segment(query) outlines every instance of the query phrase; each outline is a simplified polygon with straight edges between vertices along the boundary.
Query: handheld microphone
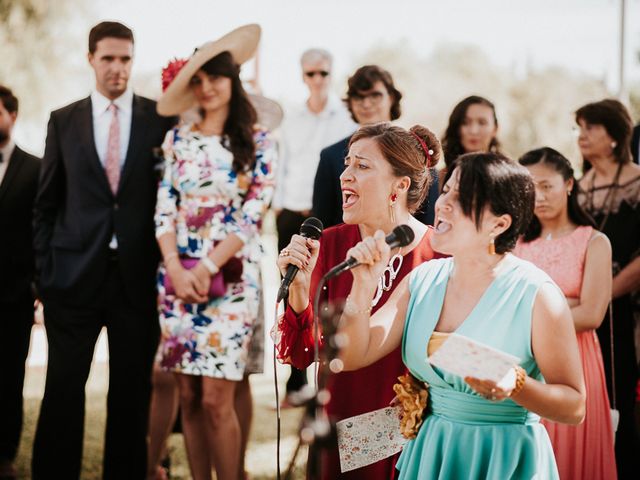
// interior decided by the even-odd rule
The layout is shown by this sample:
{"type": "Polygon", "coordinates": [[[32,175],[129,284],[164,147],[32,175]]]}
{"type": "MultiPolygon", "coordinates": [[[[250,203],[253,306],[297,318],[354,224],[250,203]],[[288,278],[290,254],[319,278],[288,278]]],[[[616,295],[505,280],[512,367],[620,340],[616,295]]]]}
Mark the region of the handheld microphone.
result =
{"type": "MultiPolygon", "coordinates": [[[[314,217],[308,217],[302,224],[300,228],[300,235],[306,238],[310,238],[316,240],[320,239],[323,229],[323,225],[321,221],[314,217]]],[[[289,287],[298,271],[298,267],[290,264],[287,268],[287,272],[282,280],[277,297],[277,303],[288,297],[289,287]]]]}
{"type": "MultiPolygon", "coordinates": [[[[399,225],[388,235],[386,236],[385,241],[391,248],[402,247],[406,246],[412,243],[415,237],[414,231],[407,225],[399,225]]],[[[349,258],[332,268],[324,277],[327,280],[359,265],[356,259],[350,256],[349,258]]]]}

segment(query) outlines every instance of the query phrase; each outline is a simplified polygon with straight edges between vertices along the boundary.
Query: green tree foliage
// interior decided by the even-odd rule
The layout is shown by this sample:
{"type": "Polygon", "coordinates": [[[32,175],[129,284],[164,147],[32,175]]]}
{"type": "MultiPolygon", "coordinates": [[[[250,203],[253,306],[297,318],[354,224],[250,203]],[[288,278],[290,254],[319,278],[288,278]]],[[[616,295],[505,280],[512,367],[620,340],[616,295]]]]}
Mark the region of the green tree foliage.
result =
{"type": "Polygon", "coordinates": [[[16,93],[20,100],[20,118],[43,129],[51,109],[60,106],[63,101],[71,96],[74,89],[78,88],[77,77],[85,60],[78,45],[79,39],[86,40],[87,30],[88,2],[80,2],[73,0],[0,0],[0,45],[2,45],[2,60],[0,64],[0,83],[7,85],[16,93]]]}

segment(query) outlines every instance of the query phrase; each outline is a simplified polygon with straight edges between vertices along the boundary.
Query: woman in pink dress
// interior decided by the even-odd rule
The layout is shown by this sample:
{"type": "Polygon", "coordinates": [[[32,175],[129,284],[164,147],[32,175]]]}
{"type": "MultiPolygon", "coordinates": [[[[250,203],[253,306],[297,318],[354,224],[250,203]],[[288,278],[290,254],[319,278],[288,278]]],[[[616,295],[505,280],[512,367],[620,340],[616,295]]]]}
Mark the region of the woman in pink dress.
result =
{"type": "Polygon", "coordinates": [[[570,306],[577,334],[587,390],[586,416],[583,424],[572,426],[543,420],[552,442],[561,480],[578,479],[617,479],[614,449],[614,439],[601,350],[595,331],[604,318],[611,296],[611,247],[607,237],[594,229],[592,221],[576,201],[578,188],[570,162],[560,153],[550,148],[541,148],[527,153],[519,160],[532,174],[536,187],[535,217],[514,252],[518,256],[535,264],[549,274],[562,290],[570,306]]]}

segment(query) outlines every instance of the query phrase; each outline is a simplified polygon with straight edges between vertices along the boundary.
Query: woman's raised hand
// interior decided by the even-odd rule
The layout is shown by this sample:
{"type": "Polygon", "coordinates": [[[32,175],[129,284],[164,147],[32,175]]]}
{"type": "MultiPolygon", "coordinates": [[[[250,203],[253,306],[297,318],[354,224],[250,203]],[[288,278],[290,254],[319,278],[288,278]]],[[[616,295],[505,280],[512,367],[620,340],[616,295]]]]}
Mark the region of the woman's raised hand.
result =
{"type": "Polygon", "coordinates": [[[289,264],[298,267],[299,271],[293,280],[290,288],[294,289],[299,287],[310,288],[311,276],[317,261],[320,245],[319,241],[301,236],[296,234],[292,236],[290,243],[280,252],[277,261],[278,268],[283,276],[285,275],[289,264]]]}
{"type": "Polygon", "coordinates": [[[377,230],[373,237],[368,237],[363,240],[347,251],[347,258],[352,257],[361,265],[351,270],[355,283],[366,285],[376,285],[385,268],[386,268],[390,257],[390,249],[385,240],[385,233],[381,230],[377,230]]]}

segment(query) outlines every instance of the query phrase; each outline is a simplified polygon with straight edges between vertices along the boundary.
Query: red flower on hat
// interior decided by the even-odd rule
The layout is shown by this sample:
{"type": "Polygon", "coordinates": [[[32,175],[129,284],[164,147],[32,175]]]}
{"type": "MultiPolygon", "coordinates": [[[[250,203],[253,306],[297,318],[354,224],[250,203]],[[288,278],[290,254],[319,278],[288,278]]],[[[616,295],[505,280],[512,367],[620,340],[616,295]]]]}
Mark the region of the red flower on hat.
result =
{"type": "Polygon", "coordinates": [[[173,80],[174,80],[178,73],[184,66],[187,63],[188,59],[183,59],[173,58],[162,70],[162,91],[164,92],[173,80]]]}

